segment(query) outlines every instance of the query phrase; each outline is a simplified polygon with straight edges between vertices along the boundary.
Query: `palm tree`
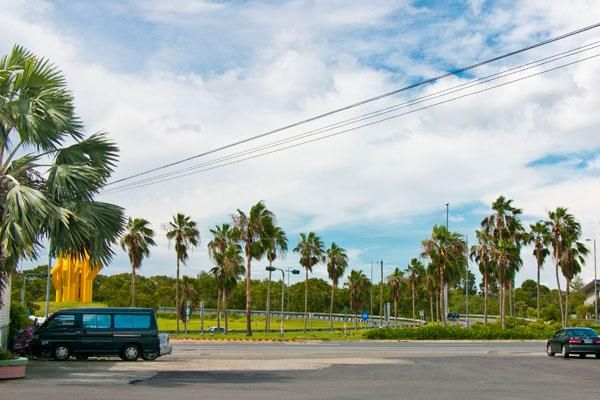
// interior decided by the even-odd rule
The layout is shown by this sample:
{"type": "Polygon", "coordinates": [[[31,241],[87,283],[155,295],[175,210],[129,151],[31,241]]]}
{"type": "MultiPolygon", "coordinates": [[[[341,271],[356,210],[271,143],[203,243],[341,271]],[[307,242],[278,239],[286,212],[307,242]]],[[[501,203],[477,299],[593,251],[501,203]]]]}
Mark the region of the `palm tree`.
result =
{"type": "Polygon", "coordinates": [[[217,326],[220,326],[221,303],[224,311],[225,301],[226,303],[225,287],[226,283],[230,276],[235,274],[239,269],[236,263],[241,257],[241,247],[238,242],[239,240],[239,231],[225,223],[220,226],[217,226],[209,231],[213,235],[213,239],[208,243],[208,250],[209,256],[217,265],[211,270],[217,281],[218,294],[217,299],[217,326]]]}
{"type": "Polygon", "coordinates": [[[572,242],[565,250],[563,260],[561,260],[561,270],[566,280],[565,299],[565,319],[566,325],[568,325],[569,317],[569,298],[571,283],[574,277],[581,272],[582,267],[585,263],[585,257],[589,252],[588,248],[582,243],[575,240],[575,237],[572,237],[572,242]]]}
{"type": "Polygon", "coordinates": [[[559,304],[561,311],[561,318],[563,326],[567,325],[568,312],[567,307],[563,307],[563,297],[560,285],[559,272],[559,266],[564,276],[568,279],[576,274],[576,270],[580,267],[580,254],[587,254],[587,250],[581,243],[577,242],[581,235],[581,226],[572,214],[569,213],[567,208],[559,207],[554,211],[548,211],[549,225],[551,235],[552,255],[555,262],[555,272],[557,284],[559,300],[559,304]]]}
{"type": "Polygon", "coordinates": [[[501,256],[502,262],[497,259],[494,259],[500,286],[499,296],[500,318],[503,329],[505,325],[505,293],[509,281],[506,279],[515,272],[520,262],[520,257],[515,257],[517,252],[520,253],[520,244],[522,240],[522,228],[518,219],[522,211],[512,206],[512,200],[507,199],[503,196],[499,196],[492,204],[492,210],[495,212],[481,222],[482,229],[493,239],[496,250],[495,255],[501,256]]]}
{"type": "Polygon", "coordinates": [[[260,260],[266,251],[264,247],[265,239],[271,236],[274,230],[275,218],[274,214],[268,210],[263,202],[260,201],[251,207],[249,214],[246,214],[242,211],[238,209],[236,214],[232,216],[234,225],[240,232],[240,239],[243,245],[246,259],[246,336],[252,336],[251,315],[251,259],[260,260]]]}
{"type": "Polygon", "coordinates": [[[421,284],[421,282],[426,272],[423,264],[417,258],[413,258],[410,263],[407,270],[408,276],[408,282],[411,288],[412,306],[412,313],[413,325],[416,318],[416,310],[415,303],[416,291],[416,287],[421,284]]]}
{"type": "Polygon", "coordinates": [[[460,271],[466,263],[465,250],[465,244],[460,234],[448,231],[445,226],[433,226],[431,238],[427,239],[422,242],[423,250],[422,256],[430,259],[436,263],[438,272],[439,289],[439,301],[442,320],[446,324],[445,305],[443,290],[446,282],[451,281],[460,276],[460,271]]]}
{"type": "Polygon", "coordinates": [[[326,252],[326,262],[328,275],[332,282],[332,286],[329,318],[330,322],[330,330],[333,330],[333,318],[332,318],[334,303],[334,298],[335,290],[339,284],[339,280],[343,275],[348,265],[348,257],[346,253],[346,250],[340,247],[334,242],[332,242],[331,246],[326,252]]]}
{"type": "Polygon", "coordinates": [[[121,239],[120,244],[123,250],[127,252],[132,267],[131,284],[131,305],[135,308],[135,296],[136,270],[140,268],[142,263],[143,258],[148,257],[150,253],[150,246],[155,246],[154,238],[154,231],[149,227],[150,223],[146,220],[141,218],[129,218],[125,232],[121,239]]]}
{"type": "Polygon", "coordinates": [[[394,302],[394,306],[395,326],[398,326],[397,322],[398,317],[397,310],[397,305],[399,301],[401,292],[401,287],[404,282],[404,274],[399,268],[395,268],[391,275],[387,278],[391,296],[394,302]]]}
{"type": "Polygon", "coordinates": [[[95,201],[94,197],[104,187],[111,175],[118,159],[118,147],[103,134],[95,134],[85,138],[81,121],[75,113],[74,100],[61,71],[47,60],[37,56],[16,45],[9,54],[0,58],[0,298],[10,275],[22,259],[37,259],[42,241],[46,238],[50,257],[62,256],[82,259],[89,256],[92,264],[97,267],[108,264],[114,254],[111,247],[116,244],[125,224],[122,207],[95,201]],[[63,146],[66,141],[73,144],[63,146]]]}
{"type": "Polygon", "coordinates": [[[176,261],[176,310],[177,332],[179,334],[180,306],[179,290],[180,268],[180,263],[186,266],[186,263],[189,258],[188,250],[199,245],[200,238],[200,234],[196,226],[196,222],[192,221],[190,217],[180,213],[179,213],[174,216],[172,221],[170,222],[166,236],[169,241],[175,241],[176,261]]]}
{"type": "Polygon", "coordinates": [[[470,259],[478,263],[479,270],[482,275],[483,279],[484,305],[484,324],[487,324],[488,316],[488,306],[489,286],[494,267],[492,259],[492,248],[491,237],[483,230],[476,230],[477,244],[472,246],[470,252],[470,259]]]}
{"type": "Polygon", "coordinates": [[[358,327],[358,314],[363,306],[364,304],[364,295],[370,287],[371,283],[367,277],[362,271],[352,270],[346,281],[345,286],[349,289],[350,299],[350,305],[355,317],[355,331],[358,327]]]}
{"type": "Polygon", "coordinates": [[[430,321],[436,321],[439,319],[435,317],[439,315],[439,308],[437,303],[438,297],[435,295],[437,291],[437,286],[436,284],[438,275],[438,264],[434,260],[430,260],[427,266],[426,271],[426,278],[427,290],[429,295],[430,315],[430,321]],[[435,303],[435,314],[434,311],[434,296],[436,300],[435,303]]]}
{"type": "Polygon", "coordinates": [[[533,255],[535,256],[537,264],[537,292],[536,296],[537,300],[537,319],[540,319],[540,272],[546,259],[550,254],[549,247],[551,244],[551,235],[549,225],[547,221],[540,220],[530,226],[530,231],[528,237],[528,242],[533,244],[533,255]]]}
{"type": "Polygon", "coordinates": [[[305,268],[305,300],[304,333],[306,333],[307,326],[308,306],[308,273],[312,272],[312,268],[317,264],[325,261],[325,256],[323,243],[319,237],[313,232],[309,232],[308,234],[302,233],[300,235],[300,239],[293,251],[299,253],[300,257],[299,263],[305,268]]]}
{"type": "MultiPolygon", "coordinates": [[[[288,248],[287,236],[281,227],[276,226],[270,234],[270,236],[265,238],[263,245],[266,250],[266,255],[270,268],[278,256],[284,256],[288,248]]],[[[271,277],[272,271],[269,271],[269,278],[267,290],[266,316],[265,325],[265,332],[270,331],[270,295],[271,277]]]]}

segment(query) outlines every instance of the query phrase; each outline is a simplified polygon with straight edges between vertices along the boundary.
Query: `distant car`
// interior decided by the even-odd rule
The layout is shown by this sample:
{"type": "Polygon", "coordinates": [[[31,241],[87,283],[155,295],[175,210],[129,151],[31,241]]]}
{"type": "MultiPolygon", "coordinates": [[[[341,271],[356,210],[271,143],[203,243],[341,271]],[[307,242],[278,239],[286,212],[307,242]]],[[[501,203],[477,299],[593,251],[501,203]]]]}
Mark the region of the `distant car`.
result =
{"type": "Polygon", "coordinates": [[[458,312],[449,312],[447,316],[448,319],[454,322],[454,321],[458,321],[460,318],[460,316],[458,312]]]}
{"type": "Polygon", "coordinates": [[[207,331],[207,333],[211,334],[220,333],[225,333],[225,328],[223,327],[210,327],[207,331]]]}
{"type": "Polygon", "coordinates": [[[595,354],[596,358],[600,358],[600,337],[593,329],[585,327],[575,327],[573,328],[563,328],[556,332],[556,334],[547,341],[547,352],[548,356],[553,356],[558,353],[564,358],[568,358],[572,354],[577,354],[582,358],[589,354],[595,354]]]}

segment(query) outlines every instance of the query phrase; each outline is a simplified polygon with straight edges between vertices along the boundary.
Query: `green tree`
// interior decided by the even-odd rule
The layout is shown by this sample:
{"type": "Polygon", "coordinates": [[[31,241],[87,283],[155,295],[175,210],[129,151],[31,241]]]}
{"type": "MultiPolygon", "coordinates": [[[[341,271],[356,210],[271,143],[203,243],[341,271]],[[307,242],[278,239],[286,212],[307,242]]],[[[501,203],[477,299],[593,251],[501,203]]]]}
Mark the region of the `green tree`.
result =
{"type": "Polygon", "coordinates": [[[252,336],[251,315],[252,292],[251,291],[251,259],[260,260],[265,252],[264,243],[267,238],[272,235],[275,225],[275,217],[273,213],[267,209],[264,203],[261,201],[251,207],[249,215],[238,209],[236,214],[232,216],[234,225],[240,232],[240,239],[243,244],[246,258],[246,336],[252,336]]]}
{"type": "Polygon", "coordinates": [[[94,197],[108,181],[118,160],[118,147],[103,134],[99,133],[85,138],[80,120],[75,113],[73,97],[60,70],[47,60],[37,56],[16,45],[10,53],[0,58],[0,296],[10,275],[21,260],[38,258],[43,238],[48,241],[50,257],[63,256],[81,259],[88,255],[94,266],[107,265],[114,254],[111,248],[117,241],[125,223],[122,208],[111,204],[95,201],[94,197]],[[73,143],[63,147],[64,142],[73,143]]]}
{"type": "Polygon", "coordinates": [[[529,243],[533,244],[533,254],[536,259],[537,269],[537,297],[536,295],[537,303],[537,319],[540,319],[540,272],[546,259],[550,254],[549,248],[551,244],[551,235],[548,223],[547,221],[540,220],[530,226],[530,231],[527,238],[529,243]]]}
{"type": "Polygon", "coordinates": [[[181,213],[177,213],[169,224],[168,230],[166,234],[167,240],[175,242],[176,262],[176,297],[175,295],[177,333],[180,332],[179,324],[180,316],[180,309],[181,305],[179,293],[180,285],[180,262],[185,266],[189,257],[188,250],[199,245],[200,238],[200,234],[196,226],[196,222],[191,220],[191,218],[181,213]]]}
{"type": "Polygon", "coordinates": [[[433,226],[431,237],[422,242],[423,251],[422,256],[431,259],[437,265],[439,298],[440,311],[442,321],[446,324],[445,305],[443,292],[446,282],[450,283],[460,278],[460,272],[466,263],[465,248],[466,246],[460,234],[448,231],[445,226],[433,226]]]}
{"type": "Polygon", "coordinates": [[[348,265],[348,257],[345,249],[340,247],[334,242],[332,242],[331,246],[326,252],[326,263],[328,275],[332,282],[329,319],[330,323],[330,330],[333,330],[333,319],[332,315],[333,313],[335,290],[339,284],[339,280],[343,275],[348,265]]]}
{"type": "MultiPolygon", "coordinates": [[[[288,242],[286,234],[281,227],[275,226],[269,236],[264,238],[264,242],[263,245],[266,250],[266,256],[271,268],[273,263],[277,258],[278,256],[283,257],[288,249],[288,242]]],[[[270,326],[271,290],[271,283],[272,271],[269,271],[269,275],[267,293],[265,328],[265,332],[270,331],[270,326]]]]}
{"type": "Polygon", "coordinates": [[[365,302],[365,295],[369,290],[371,283],[367,277],[362,271],[352,270],[347,278],[345,285],[349,290],[350,298],[350,307],[355,317],[355,331],[358,327],[358,314],[364,306],[365,302]]]}
{"type": "Polygon", "coordinates": [[[417,258],[413,258],[410,263],[407,269],[408,278],[408,282],[410,286],[411,290],[412,306],[412,313],[413,325],[416,318],[416,308],[415,304],[416,292],[417,289],[421,284],[426,273],[424,265],[417,258]]]}
{"type": "Polygon", "coordinates": [[[404,282],[404,274],[399,268],[395,268],[395,269],[392,273],[387,279],[390,290],[390,294],[392,299],[393,299],[394,305],[395,327],[398,325],[398,314],[397,309],[398,307],[398,303],[400,299],[401,292],[401,288],[404,282]]]}
{"type": "Polygon", "coordinates": [[[308,234],[304,233],[300,233],[300,239],[293,251],[299,253],[300,257],[299,263],[305,268],[305,290],[304,301],[305,305],[304,310],[304,333],[306,333],[308,312],[308,276],[309,272],[312,272],[312,268],[317,264],[325,261],[325,256],[323,242],[314,232],[309,232],[308,234]]]}
{"type": "Polygon", "coordinates": [[[149,227],[150,223],[146,220],[141,218],[129,218],[127,223],[126,230],[121,239],[120,244],[123,250],[127,251],[132,269],[131,278],[131,306],[135,308],[136,278],[136,270],[140,268],[142,264],[142,260],[150,255],[150,246],[155,246],[154,238],[154,231],[149,227]]]}

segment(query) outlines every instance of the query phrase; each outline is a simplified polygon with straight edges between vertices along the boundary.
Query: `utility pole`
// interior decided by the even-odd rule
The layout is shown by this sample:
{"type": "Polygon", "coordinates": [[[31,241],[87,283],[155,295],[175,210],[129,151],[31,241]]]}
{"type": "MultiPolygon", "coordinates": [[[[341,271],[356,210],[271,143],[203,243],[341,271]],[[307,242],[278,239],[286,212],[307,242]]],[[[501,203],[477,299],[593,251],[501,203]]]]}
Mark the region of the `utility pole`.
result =
{"type": "Polygon", "coordinates": [[[468,241],[468,236],[467,234],[465,244],[466,242],[466,282],[465,280],[466,300],[465,304],[466,312],[466,326],[468,329],[469,325],[469,310],[468,306],[469,296],[469,283],[470,285],[469,278],[469,253],[468,248],[469,250],[468,241]]]}
{"type": "Polygon", "coordinates": [[[45,318],[48,318],[49,312],[50,291],[50,286],[51,268],[51,264],[52,260],[49,254],[47,273],[46,288],[45,309],[45,318]]]}
{"type": "Polygon", "coordinates": [[[383,262],[381,259],[380,264],[381,268],[380,287],[380,326],[383,326],[383,316],[384,312],[383,307],[383,262]]]}
{"type": "Polygon", "coordinates": [[[372,317],[373,313],[373,261],[371,261],[370,280],[370,314],[372,317]]]}
{"type": "MultiPolygon", "coordinates": [[[[442,317],[442,321],[444,321],[445,323],[448,313],[449,309],[448,308],[448,285],[449,284],[445,283],[444,288],[444,308],[443,312],[444,314],[442,317]]],[[[449,232],[449,203],[446,203],[446,228],[449,232]]]]}

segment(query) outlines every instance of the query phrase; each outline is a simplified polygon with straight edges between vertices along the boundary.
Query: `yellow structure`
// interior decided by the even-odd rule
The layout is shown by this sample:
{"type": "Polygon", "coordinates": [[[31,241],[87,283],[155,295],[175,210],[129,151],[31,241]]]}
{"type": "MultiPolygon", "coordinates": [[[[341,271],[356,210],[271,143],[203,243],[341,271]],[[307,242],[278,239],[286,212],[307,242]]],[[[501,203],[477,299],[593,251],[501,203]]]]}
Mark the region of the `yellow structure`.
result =
{"type": "Polygon", "coordinates": [[[56,264],[51,270],[51,277],[56,289],[56,302],[91,302],[92,298],[93,280],[99,272],[101,267],[92,268],[87,255],[84,259],[75,259],[68,257],[59,257],[56,264]]]}

